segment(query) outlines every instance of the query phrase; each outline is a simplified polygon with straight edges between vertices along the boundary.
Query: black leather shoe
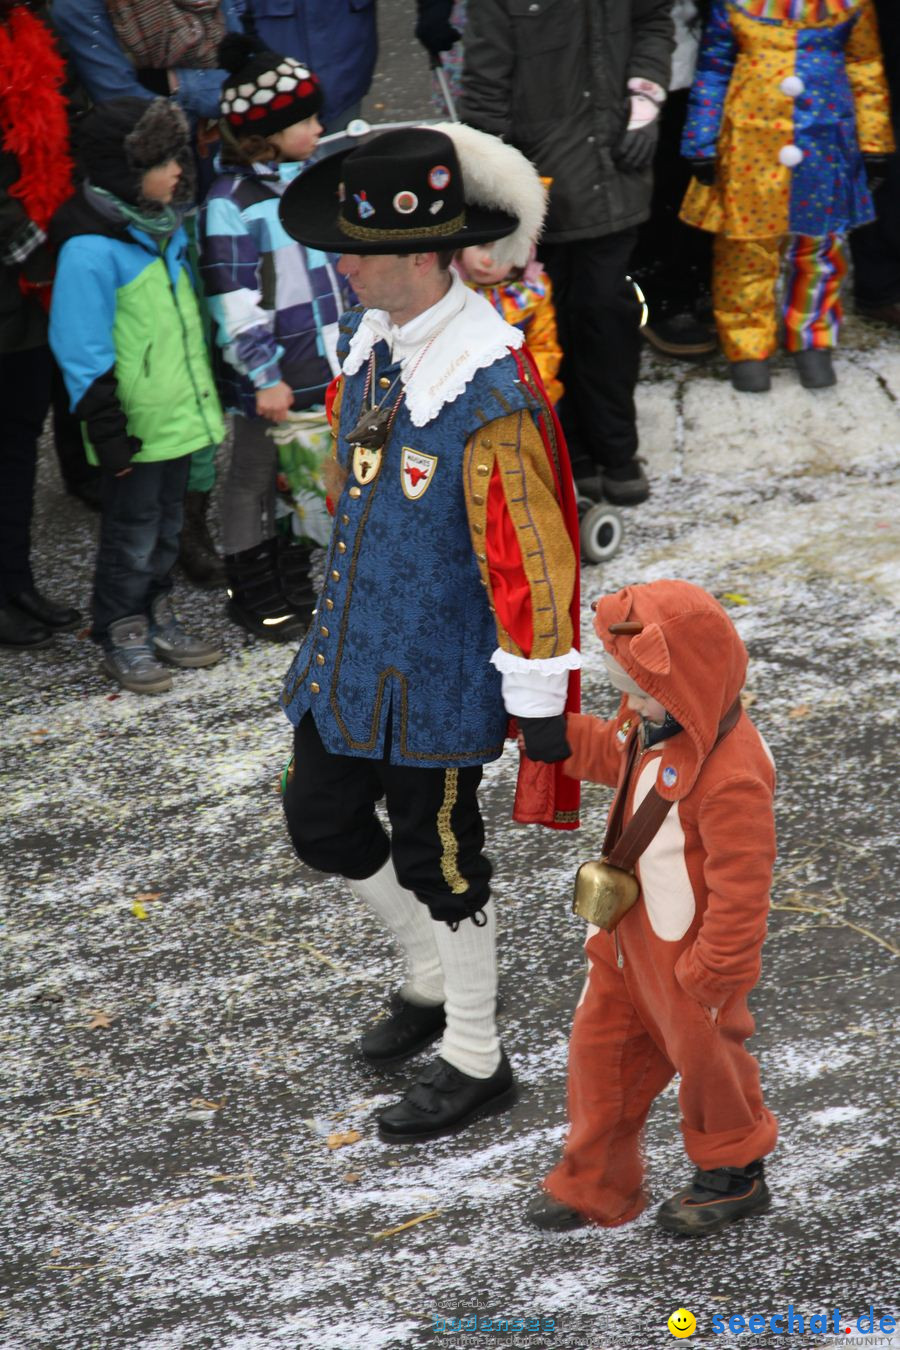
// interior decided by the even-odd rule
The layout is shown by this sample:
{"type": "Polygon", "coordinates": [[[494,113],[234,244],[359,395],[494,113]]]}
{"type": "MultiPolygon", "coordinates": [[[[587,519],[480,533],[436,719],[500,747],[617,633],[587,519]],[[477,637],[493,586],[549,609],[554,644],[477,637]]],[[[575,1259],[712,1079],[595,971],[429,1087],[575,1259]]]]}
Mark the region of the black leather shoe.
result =
{"type": "Polygon", "coordinates": [[[647,322],[642,330],[643,338],[659,352],[681,359],[694,360],[712,354],[717,350],[718,344],[715,328],[696,319],[692,314],[683,312],[647,322]]]}
{"type": "Polygon", "coordinates": [[[388,1008],[362,1036],[359,1047],[361,1056],[365,1061],[376,1066],[387,1065],[410,1057],[428,1046],[442,1034],[446,1020],[443,1005],[420,1006],[408,1002],[397,992],[389,998],[388,1008]]]}
{"type": "Polygon", "coordinates": [[[555,1199],[546,1192],[542,1192],[539,1196],[532,1200],[526,1211],[526,1218],[529,1223],[543,1231],[554,1232],[562,1232],[573,1231],[588,1225],[589,1219],[577,1210],[555,1199]]]}
{"type": "Polygon", "coordinates": [[[791,354],[793,358],[801,385],[808,389],[819,389],[833,386],[838,382],[833,368],[831,350],[826,348],[801,350],[791,354]]]}
{"type": "Polygon", "coordinates": [[[44,597],[34,588],[9,594],[9,599],[13,605],[47,629],[58,631],[70,631],[76,629],[82,622],[82,613],[76,609],[58,605],[44,597]]]}
{"type": "Polygon", "coordinates": [[[742,1168],[720,1168],[708,1171],[697,1168],[691,1185],[670,1198],[657,1211],[657,1222],[666,1231],[685,1236],[702,1236],[720,1229],[730,1223],[753,1214],[761,1213],[769,1208],[771,1196],[765,1182],[762,1161],[758,1160],[742,1168]]]}
{"type": "Polygon", "coordinates": [[[9,650],[27,650],[43,648],[52,643],[52,634],[48,629],[14,606],[4,604],[0,609],[0,647],[9,650]]]}
{"type": "Polygon", "coordinates": [[[517,1091],[511,1068],[505,1053],[501,1050],[501,1061],[496,1071],[487,1079],[474,1078],[453,1067],[440,1057],[427,1067],[399,1103],[389,1108],[378,1117],[378,1134],[383,1141],[391,1143],[415,1143],[453,1134],[474,1121],[507,1109],[516,1100],[517,1091]]]}

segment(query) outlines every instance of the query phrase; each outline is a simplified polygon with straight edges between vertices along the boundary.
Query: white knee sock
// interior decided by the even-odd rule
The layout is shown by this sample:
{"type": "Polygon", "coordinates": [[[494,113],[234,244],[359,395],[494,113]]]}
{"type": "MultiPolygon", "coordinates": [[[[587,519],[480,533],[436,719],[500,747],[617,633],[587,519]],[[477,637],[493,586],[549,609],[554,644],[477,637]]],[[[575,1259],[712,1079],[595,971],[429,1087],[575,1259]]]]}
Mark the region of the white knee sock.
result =
{"type": "Polygon", "coordinates": [[[352,893],[366,904],[394,936],[405,954],[408,968],[407,978],[399,993],[409,1002],[421,1005],[438,1005],[444,1001],[442,965],[434,939],[433,924],[427,907],[410,891],[399,885],[392,860],[388,859],[380,870],[368,879],[348,881],[352,893]]]}
{"type": "Polygon", "coordinates": [[[445,1060],[461,1071],[475,1078],[489,1078],[500,1064],[500,1047],[495,1021],[497,978],[495,939],[496,919],[494,903],[490,900],[483,911],[488,921],[481,928],[466,918],[454,932],[446,923],[432,920],[432,928],[443,971],[447,1022],[440,1053],[445,1060]]]}

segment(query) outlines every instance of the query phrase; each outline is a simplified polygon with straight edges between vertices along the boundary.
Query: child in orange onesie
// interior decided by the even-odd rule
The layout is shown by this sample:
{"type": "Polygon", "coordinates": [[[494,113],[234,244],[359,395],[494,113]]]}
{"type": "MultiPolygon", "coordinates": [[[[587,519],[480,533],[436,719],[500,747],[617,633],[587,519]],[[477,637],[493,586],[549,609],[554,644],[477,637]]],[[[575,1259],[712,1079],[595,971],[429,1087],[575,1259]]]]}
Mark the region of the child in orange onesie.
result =
{"type": "Polygon", "coordinates": [[[672,806],[636,864],[640,897],[612,933],[588,926],[588,976],[574,1019],[570,1048],[568,1091],[570,1128],[562,1159],[545,1180],[545,1192],[530,1206],[529,1219],[543,1229],[561,1231],[591,1222],[612,1227],[634,1219],[646,1206],[640,1136],[653,1100],[678,1073],[683,1144],[697,1169],[691,1184],[663,1203],[656,1217],[664,1229],[700,1236],[769,1206],[761,1159],[776,1145],[777,1122],[762,1100],[757,1063],[744,1046],[755,1027],[746,1000],[759,975],[775,849],[773,798],[775,774],[770,752],[739,702],[748,659],[744,645],[721,605],[702,589],[682,581],[665,580],[623,589],[594,603],[595,623],[611,681],[623,694],[618,714],[607,722],[587,715],[568,715],[566,734],[572,753],[563,768],[569,776],[619,786],[626,824],[652,787],[672,806]],[[632,772],[625,774],[633,738],[640,738],[632,772]]]}

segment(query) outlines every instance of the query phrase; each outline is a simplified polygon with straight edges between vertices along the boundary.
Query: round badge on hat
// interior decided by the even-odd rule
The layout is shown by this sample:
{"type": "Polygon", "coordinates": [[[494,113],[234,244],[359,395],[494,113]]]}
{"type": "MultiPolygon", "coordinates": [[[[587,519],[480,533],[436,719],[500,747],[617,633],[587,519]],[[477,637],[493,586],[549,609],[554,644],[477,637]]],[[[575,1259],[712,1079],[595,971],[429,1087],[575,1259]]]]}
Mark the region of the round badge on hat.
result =
{"type": "Polygon", "coordinates": [[[451,177],[449,169],[443,165],[436,165],[430,171],[428,175],[428,183],[431,188],[436,191],[444,191],[448,185],[451,177]]]}
{"type": "Polygon", "coordinates": [[[392,205],[397,212],[402,215],[409,215],[415,212],[418,206],[418,197],[411,191],[405,190],[396,194],[393,199],[392,205]]]}
{"type": "Polygon", "coordinates": [[[673,766],[669,765],[662,770],[662,780],[665,786],[672,787],[676,783],[678,776],[676,769],[673,766]]]}

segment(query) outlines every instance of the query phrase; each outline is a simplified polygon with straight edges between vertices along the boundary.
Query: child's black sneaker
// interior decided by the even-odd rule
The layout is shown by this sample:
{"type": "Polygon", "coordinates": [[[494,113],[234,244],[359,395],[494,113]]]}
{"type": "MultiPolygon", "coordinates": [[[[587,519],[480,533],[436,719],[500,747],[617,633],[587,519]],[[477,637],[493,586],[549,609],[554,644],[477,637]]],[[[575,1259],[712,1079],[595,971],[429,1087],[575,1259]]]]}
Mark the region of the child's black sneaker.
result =
{"type": "Polygon", "coordinates": [[[690,1186],[670,1198],[657,1210],[657,1221],[666,1231],[685,1236],[702,1236],[720,1229],[729,1223],[769,1209],[770,1194],[765,1182],[762,1160],[756,1160],[743,1168],[723,1167],[708,1171],[698,1168],[690,1186]]]}

